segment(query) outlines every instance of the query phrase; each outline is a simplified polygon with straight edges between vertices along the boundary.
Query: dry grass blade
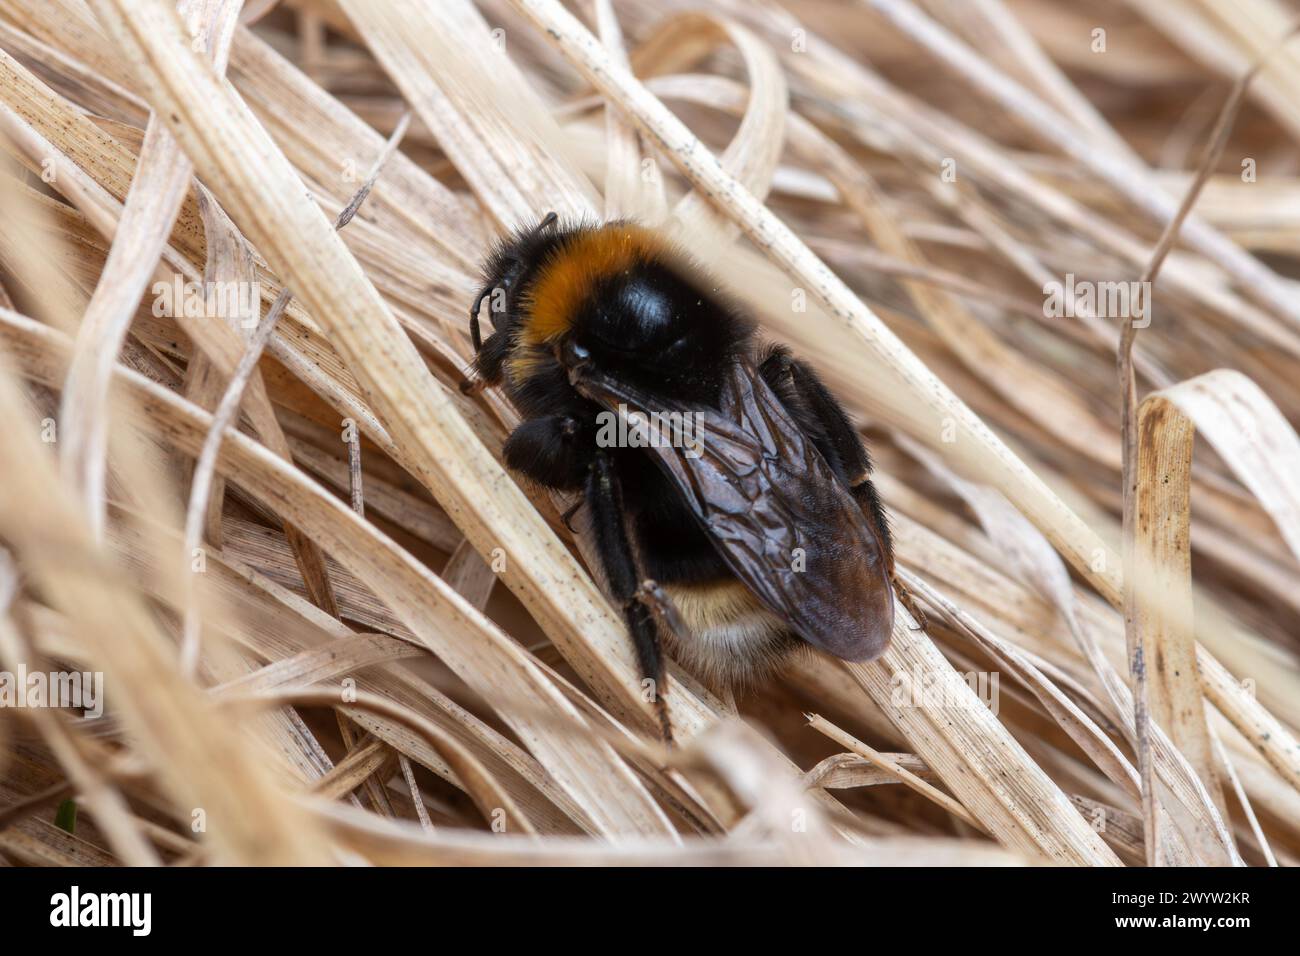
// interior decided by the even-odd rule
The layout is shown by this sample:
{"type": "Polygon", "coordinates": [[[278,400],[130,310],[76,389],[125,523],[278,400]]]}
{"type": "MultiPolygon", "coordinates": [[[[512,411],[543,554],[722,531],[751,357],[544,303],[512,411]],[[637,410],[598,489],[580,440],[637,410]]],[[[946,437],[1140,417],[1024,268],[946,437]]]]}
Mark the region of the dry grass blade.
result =
{"type": "Polygon", "coordinates": [[[884,657],[874,663],[844,665],[876,705],[891,719],[916,751],[992,834],[1010,848],[1074,865],[1118,865],[1118,860],[1069,803],[1068,799],[1030,758],[927,637],[912,628],[904,611],[898,606],[893,640],[884,657]],[[940,693],[931,695],[919,688],[939,687],[940,693]]]}
{"type": "MultiPolygon", "coordinates": [[[[56,472],[55,464],[32,430],[25,430],[23,439],[3,444],[0,465],[11,478],[0,516],[4,537],[23,550],[26,572],[45,582],[49,592],[79,629],[92,653],[105,664],[106,677],[120,689],[122,718],[166,765],[164,780],[176,805],[186,812],[200,807],[215,820],[211,836],[231,862],[322,863],[328,856],[306,827],[282,806],[283,796],[272,786],[273,775],[241,748],[234,733],[209,718],[201,701],[178,675],[165,649],[166,644],[144,604],[131,592],[119,586],[119,573],[100,552],[56,472]],[[38,494],[48,503],[42,514],[27,513],[17,504],[38,494]],[[59,569],[76,554],[84,570],[72,581],[63,576],[59,569]],[[230,775],[239,774],[238,791],[229,786],[230,775]],[[113,654],[113,646],[131,648],[128,654],[113,654]],[[15,478],[25,475],[26,488],[15,478]]],[[[0,410],[18,422],[25,414],[10,377],[0,382],[0,410]]]]}
{"type": "MultiPolygon", "coordinates": [[[[1135,723],[1140,772],[1142,776],[1146,849],[1151,866],[1160,861],[1160,835],[1154,772],[1151,757],[1151,719],[1170,728],[1175,744],[1189,750],[1193,765],[1222,808],[1221,787],[1213,767],[1199,681],[1192,666],[1196,651],[1191,616],[1189,498],[1183,497],[1160,503],[1161,485],[1172,481],[1175,488],[1185,488],[1191,455],[1190,447],[1176,451],[1173,459],[1143,461],[1139,451],[1138,416],[1133,358],[1138,316],[1127,316],[1116,357],[1121,391],[1122,492],[1126,587],[1124,605],[1131,673],[1134,680],[1135,723]],[[1139,510],[1145,504],[1153,512],[1168,503],[1175,508],[1152,516],[1139,510]],[[1160,680],[1154,687],[1148,682],[1148,666],[1156,666],[1160,680]]],[[[1200,190],[1222,154],[1234,118],[1261,61],[1238,80],[1220,112],[1196,176],[1163,231],[1140,282],[1149,290],[1180,234],[1188,230],[1188,220],[1200,190]]],[[[1149,323],[1149,293],[1145,315],[1149,323]]]]}
{"type": "MultiPolygon", "coordinates": [[[[91,299],[79,333],[79,345],[64,392],[64,466],[82,492],[84,503],[97,528],[102,530],[107,448],[107,395],[111,372],[139,299],[159,257],[190,184],[192,165],[159,118],[151,117],[142,150],[102,282],[91,299]]],[[[224,72],[240,2],[233,0],[186,0],[180,11],[195,20],[199,29],[193,39],[196,49],[211,50],[211,58],[219,71],[224,72]]]]}
{"type": "Polygon", "coordinates": [[[507,226],[541,218],[532,197],[546,194],[553,209],[566,216],[576,216],[595,206],[591,187],[553,159],[556,131],[534,93],[506,55],[504,46],[494,40],[470,0],[446,0],[436,8],[416,0],[395,0],[382,4],[343,0],[342,7],[443,148],[479,194],[498,198],[491,211],[507,226]],[[502,114],[492,104],[509,102],[513,119],[507,135],[500,135],[493,126],[502,114]]]}
{"type": "MultiPolygon", "coordinates": [[[[684,49],[691,59],[706,57],[714,46],[729,42],[739,51],[745,67],[749,88],[741,119],[733,137],[717,158],[729,175],[756,197],[766,197],[783,147],[788,105],[787,87],[776,55],[752,33],[732,20],[695,12],[666,20],[655,34],[636,49],[632,65],[640,72],[678,71],[686,67],[678,51],[684,49]]],[[[715,212],[705,195],[694,189],[675,204],[672,212],[673,225],[700,247],[701,261],[710,262],[713,248],[725,248],[738,229],[715,212]]]]}
{"type": "Polygon", "coordinates": [[[958,803],[911,772],[872,748],[842,731],[819,715],[809,714],[808,718],[810,726],[858,755],[888,772],[905,784],[978,830],[983,830],[983,826],[958,803]]]}
{"type": "Polygon", "coordinates": [[[924,582],[904,572],[904,579],[917,595],[985,646],[999,663],[1026,683],[1053,717],[1088,754],[1111,781],[1135,797],[1141,795],[1137,772],[1103,731],[1068,697],[1013,645],[999,639],[924,582]]]}
{"type": "MultiPolygon", "coordinates": [[[[1198,430],[1207,438],[1247,488],[1255,494],[1294,553],[1300,554],[1300,487],[1296,482],[1300,461],[1300,437],[1258,387],[1242,374],[1222,369],[1147,395],[1139,409],[1138,535],[1137,572],[1155,598],[1139,608],[1141,632],[1153,638],[1156,652],[1146,662],[1153,681],[1168,688],[1154,698],[1164,703],[1161,713],[1180,747],[1199,760],[1206,783],[1217,783],[1200,698],[1201,676],[1190,652],[1191,577],[1188,526],[1192,505],[1190,473],[1194,438],[1198,430]]],[[[1300,759],[1294,746],[1289,752],[1300,759]]]]}
{"type": "MultiPolygon", "coordinates": [[[[0,0],[0,467],[0,666],[103,678],[105,707],[10,712],[0,670],[0,865],[704,865],[1298,865],[1300,861],[1300,340],[1300,120],[1293,18],[1279,0],[1165,0],[1160,4],[1048,0],[437,0],[0,0]],[[596,508],[511,473],[527,403],[477,380],[467,316],[493,239],[553,212],[567,224],[629,216],[681,245],[757,328],[756,351],[778,343],[816,369],[872,452],[872,482],[889,514],[896,581],[909,592],[884,655],[861,665],[806,651],[748,686],[721,685],[684,653],[647,701],[637,651],[607,590],[596,508]],[[75,836],[48,821],[64,798],[81,808],[75,836]],[[669,711],[675,746],[660,742],[656,708],[669,711]]],[[[631,483],[622,501],[632,514],[647,504],[631,483]]],[[[634,565],[648,555],[635,517],[634,565]]]]}
{"type": "MultiPolygon", "coordinates": [[[[509,795],[469,751],[431,722],[380,697],[363,692],[348,694],[347,704],[357,709],[381,715],[410,726],[426,738],[446,759],[486,820],[502,824],[505,831],[536,834],[535,828],[509,795]]],[[[222,696],[223,703],[236,706],[243,704],[312,704],[328,706],[338,703],[340,699],[337,689],[320,689],[309,687],[284,687],[250,696],[231,693],[222,696]]]]}
{"type": "MultiPolygon", "coordinates": [[[[286,287],[278,296],[268,312],[257,324],[229,380],[214,413],[214,424],[197,459],[186,517],[184,555],[194,554],[198,549],[214,479],[215,463],[225,431],[235,419],[242,401],[245,388],[254,374],[266,346],[292,295],[286,287]]],[[[373,188],[387,159],[397,147],[409,124],[409,113],[402,119],[361,186],[334,221],[334,230],[342,229],[354,216],[373,188]]],[[[193,675],[200,659],[200,626],[194,601],[186,601],[184,629],[181,650],[181,665],[184,673],[193,675]]],[[[332,596],[329,603],[321,602],[331,611],[332,596]]],[[[328,581],[322,591],[328,593],[328,581]]]]}
{"type": "Polygon", "coordinates": [[[1194,218],[1161,191],[1151,188],[1147,171],[1132,165],[1129,157],[1091,148],[1053,110],[922,13],[910,0],[861,0],[889,18],[891,22],[934,53],[1011,114],[1023,117],[1035,130],[1095,173],[1098,177],[1165,226],[1171,226],[1175,235],[1181,227],[1184,239],[1231,275],[1244,291],[1293,325],[1300,325],[1300,310],[1277,275],[1221,234],[1194,218]]]}
{"type": "MultiPolygon", "coordinates": [[[[131,820],[129,807],[124,797],[79,750],[72,734],[63,726],[60,716],[39,710],[34,712],[33,719],[38,729],[66,770],[73,787],[80,793],[87,806],[102,823],[107,840],[124,862],[133,865],[156,866],[162,861],[131,820]]],[[[39,670],[37,663],[22,647],[23,642],[5,607],[0,613],[0,656],[11,666],[39,670]]],[[[0,554],[0,577],[14,577],[16,573],[7,554],[0,554]]]]}
{"type": "MultiPolygon", "coordinates": [[[[359,375],[368,398],[394,436],[411,452],[421,480],[443,495],[445,508],[455,516],[473,514],[469,504],[482,486],[497,488],[496,509],[508,509],[518,517],[517,525],[498,518],[493,528],[511,530],[507,553],[517,557],[538,549],[540,520],[522,494],[500,479],[500,469],[454,408],[451,399],[431,377],[387,307],[316,206],[306,197],[290,167],[243,105],[201,69],[184,41],[175,14],[159,2],[141,6],[95,4],[121,45],[131,51],[147,94],[162,116],[175,117],[173,130],[222,200],[319,321],[328,328],[337,347],[359,375]],[[191,103],[209,103],[210,112],[203,122],[186,122],[191,103]],[[460,459],[447,458],[449,448],[459,451],[460,459]]],[[[599,800],[588,799],[588,810],[616,831],[663,830],[667,822],[612,754],[604,755],[611,776],[601,777],[558,772],[572,787],[605,789],[599,800]],[[617,779],[622,786],[604,786],[617,779]]],[[[506,579],[553,569],[552,561],[515,557],[506,579]]],[[[506,544],[483,536],[475,540],[482,552],[506,544]]],[[[562,593],[575,591],[574,578],[554,582],[562,593]]],[[[522,674],[539,685],[546,680],[525,666],[522,674]]],[[[602,749],[588,749],[586,759],[601,759],[602,749]]],[[[557,753],[570,749],[569,742],[556,740],[557,753]]]]}

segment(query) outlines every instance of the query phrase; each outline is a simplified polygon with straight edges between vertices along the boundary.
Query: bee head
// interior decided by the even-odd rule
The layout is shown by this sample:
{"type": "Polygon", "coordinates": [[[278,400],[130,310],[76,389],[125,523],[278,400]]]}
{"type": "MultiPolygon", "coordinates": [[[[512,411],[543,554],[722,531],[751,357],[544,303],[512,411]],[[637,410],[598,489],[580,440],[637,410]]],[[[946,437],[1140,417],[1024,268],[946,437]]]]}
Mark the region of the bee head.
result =
{"type": "Polygon", "coordinates": [[[524,274],[531,270],[538,262],[544,249],[549,245],[544,241],[557,230],[558,216],[553,210],[534,226],[520,230],[498,244],[487,260],[484,271],[484,282],[470,309],[470,331],[475,353],[481,350],[480,311],[483,300],[489,299],[489,317],[494,330],[500,331],[505,324],[509,311],[504,305],[524,274]]]}

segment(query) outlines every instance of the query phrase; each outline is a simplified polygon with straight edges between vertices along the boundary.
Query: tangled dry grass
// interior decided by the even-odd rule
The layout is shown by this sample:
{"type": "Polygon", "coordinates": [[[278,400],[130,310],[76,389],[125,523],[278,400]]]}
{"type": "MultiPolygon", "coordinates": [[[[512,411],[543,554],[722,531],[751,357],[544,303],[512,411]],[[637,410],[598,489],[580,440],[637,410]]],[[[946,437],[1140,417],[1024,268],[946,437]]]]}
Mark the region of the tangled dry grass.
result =
{"type": "Polygon", "coordinates": [[[284,0],[0,0],[0,422],[0,669],[103,674],[105,716],[47,707],[0,709],[0,857],[11,863],[874,864],[1290,865],[1300,859],[1300,443],[1292,424],[1300,414],[1300,49],[1290,0],[655,0],[284,0]],[[904,575],[929,617],[922,631],[901,611],[889,653],[867,666],[805,656],[768,684],[733,694],[674,667],[665,694],[680,746],[660,746],[630,645],[553,500],[509,478],[498,455],[515,415],[498,394],[458,391],[471,350],[464,317],[489,238],[551,209],[567,217],[635,216],[676,231],[763,324],[819,367],[871,441],[904,575]],[[1103,297],[1146,281],[1145,311],[1103,297]]]}

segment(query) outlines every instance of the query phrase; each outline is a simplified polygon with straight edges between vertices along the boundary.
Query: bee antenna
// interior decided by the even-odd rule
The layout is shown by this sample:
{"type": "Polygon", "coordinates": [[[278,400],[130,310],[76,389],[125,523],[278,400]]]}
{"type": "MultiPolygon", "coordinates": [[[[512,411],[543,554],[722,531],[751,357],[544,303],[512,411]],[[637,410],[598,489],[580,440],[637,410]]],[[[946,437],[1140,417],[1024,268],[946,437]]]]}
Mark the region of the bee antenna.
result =
{"type": "Polygon", "coordinates": [[[558,218],[558,214],[554,211],[549,211],[539,224],[537,228],[537,232],[541,232],[556,225],[558,218]]]}

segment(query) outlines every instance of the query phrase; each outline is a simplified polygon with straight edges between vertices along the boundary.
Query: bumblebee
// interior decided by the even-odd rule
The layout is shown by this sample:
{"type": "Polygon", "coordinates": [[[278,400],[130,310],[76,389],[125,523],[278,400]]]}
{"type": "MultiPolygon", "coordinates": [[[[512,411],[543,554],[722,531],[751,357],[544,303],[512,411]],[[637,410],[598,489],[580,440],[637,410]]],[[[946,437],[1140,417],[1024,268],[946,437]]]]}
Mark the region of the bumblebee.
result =
{"type": "Polygon", "coordinates": [[[871,660],[885,651],[892,629],[895,580],[890,528],[870,475],[869,455],[844,410],[810,367],[782,347],[761,346],[752,323],[685,252],[660,233],[630,221],[562,226],[554,213],[501,241],[485,262],[483,286],[469,313],[477,376],[486,384],[501,385],[523,419],[503,447],[506,467],[546,488],[581,495],[565,520],[584,504],[606,587],[624,616],[643,674],[658,686],[663,667],[661,643],[689,670],[718,686],[750,684],[808,645],[849,661],[871,660]],[[646,422],[694,422],[690,436],[649,434],[646,422]],[[487,299],[492,332],[482,339],[479,316],[487,299]]]}

